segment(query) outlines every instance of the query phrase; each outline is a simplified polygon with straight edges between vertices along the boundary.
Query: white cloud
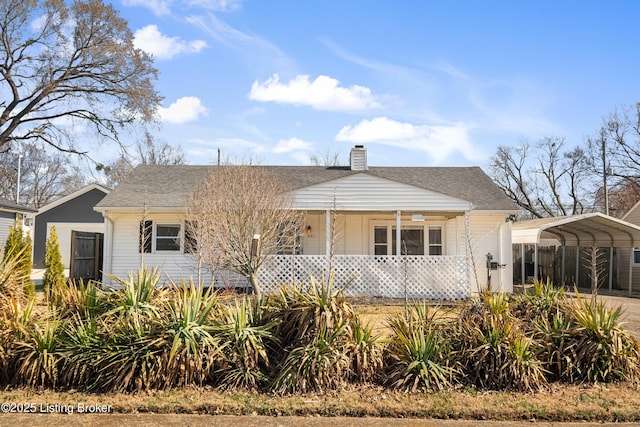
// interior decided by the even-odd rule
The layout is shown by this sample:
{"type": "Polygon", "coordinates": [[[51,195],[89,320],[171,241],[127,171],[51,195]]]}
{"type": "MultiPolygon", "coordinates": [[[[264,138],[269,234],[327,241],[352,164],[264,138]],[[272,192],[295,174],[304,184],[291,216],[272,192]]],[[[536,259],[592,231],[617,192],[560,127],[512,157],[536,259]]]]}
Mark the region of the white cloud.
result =
{"type": "Polygon", "coordinates": [[[364,120],[354,126],[349,125],[342,128],[337,135],[335,140],[359,143],[378,143],[412,150],[425,152],[431,157],[434,164],[441,163],[454,153],[462,154],[468,160],[477,160],[481,157],[477,150],[474,150],[469,140],[469,128],[463,124],[441,125],[417,125],[410,123],[395,121],[384,116],[370,120],[364,120]]]}
{"type": "Polygon", "coordinates": [[[202,40],[184,41],[177,37],[168,37],[160,33],[156,25],[149,25],[136,31],[134,35],[134,43],[136,47],[144,51],[153,55],[155,59],[166,60],[172,59],[174,56],[185,53],[197,53],[207,47],[206,42],[202,40]]]}
{"type": "Polygon", "coordinates": [[[285,53],[275,44],[267,40],[249,32],[243,32],[233,27],[220,19],[214,14],[208,14],[205,16],[190,16],[186,18],[187,22],[197,27],[208,34],[215,42],[235,51],[250,65],[253,72],[260,73],[270,72],[274,69],[289,71],[297,68],[294,60],[285,53]]]}
{"type": "Polygon", "coordinates": [[[241,0],[187,0],[186,2],[189,6],[193,6],[202,7],[202,8],[216,11],[231,11],[239,9],[241,6],[241,0]]]}
{"type": "Polygon", "coordinates": [[[295,151],[309,151],[313,149],[313,143],[305,141],[298,138],[293,137],[285,140],[280,140],[276,146],[272,150],[272,152],[278,154],[285,153],[289,153],[295,151]]]}
{"type": "Polygon", "coordinates": [[[168,107],[166,108],[160,107],[158,112],[161,120],[164,122],[175,124],[180,124],[195,121],[201,116],[206,116],[209,112],[203,105],[200,99],[192,96],[180,98],[168,107]]]}
{"type": "Polygon", "coordinates": [[[123,5],[128,6],[142,6],[147,8],[151,10],[154,14],[159,16],[164,15],[170,14],[170,10],[171,0],[122,0],[123,5]]]}
{"type": "Polygon", "coordinates": [[[248,99],[264,102],[273,102],[303,106],[309,106],[317,110],[338,111],[358,111],[382,107],[380,103],[368,87],[353,85],[347,88],[339,86],[339,80],[323,75],[318,76],[312,83],[307,75],[299,75],[292,80],[285,84],[281,83],[278,74],[274,75],[263,83],[256,81],[252,84],[248,99]]]}

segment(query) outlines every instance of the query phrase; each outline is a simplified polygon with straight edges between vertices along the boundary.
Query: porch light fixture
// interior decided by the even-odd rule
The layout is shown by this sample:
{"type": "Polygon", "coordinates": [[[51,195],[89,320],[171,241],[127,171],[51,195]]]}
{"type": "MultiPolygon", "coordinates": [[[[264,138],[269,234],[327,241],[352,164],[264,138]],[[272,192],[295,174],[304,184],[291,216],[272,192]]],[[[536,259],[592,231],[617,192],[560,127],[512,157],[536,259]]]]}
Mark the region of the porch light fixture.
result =
{"type": "Polygon", "coordinates": [[[312,230],[312,228],[309,224],[306,228],[305,233],[307,237],[313,237],[312,230]]]}

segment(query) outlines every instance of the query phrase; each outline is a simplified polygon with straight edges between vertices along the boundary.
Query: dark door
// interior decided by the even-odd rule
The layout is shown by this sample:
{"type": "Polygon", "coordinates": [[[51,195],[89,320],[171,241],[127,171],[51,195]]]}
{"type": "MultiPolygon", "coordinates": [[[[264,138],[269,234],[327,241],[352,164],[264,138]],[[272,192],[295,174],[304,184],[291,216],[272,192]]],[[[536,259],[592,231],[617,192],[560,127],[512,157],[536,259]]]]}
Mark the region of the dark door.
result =
{"type": "Polygon", "coordinates": [[[71,244],[70,279],[87,281],[90,280],[102,280],[103,238],[103,233],[72,231],[71,244]]]}

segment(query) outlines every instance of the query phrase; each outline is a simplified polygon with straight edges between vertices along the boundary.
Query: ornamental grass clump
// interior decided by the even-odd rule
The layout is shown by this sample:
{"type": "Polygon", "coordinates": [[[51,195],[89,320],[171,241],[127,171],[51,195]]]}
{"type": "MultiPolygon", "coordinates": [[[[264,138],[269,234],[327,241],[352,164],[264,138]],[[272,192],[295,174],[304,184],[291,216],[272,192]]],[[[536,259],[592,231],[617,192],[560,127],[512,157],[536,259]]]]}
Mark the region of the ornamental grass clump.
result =
{"type": "Polygon", "coordinates": [[[280,320],[275,331],[282,348],[274,352],[272,360],[282,361],[275,367],[274,379],[271,385],[272,390],[279,393],[300,392],[323,392],[341,387],[351,379],[374,378],[382,364],[382,353],[379,348],[378,338],[372,335],[371,330],[361,324],[355,311],[346,298],[342,289],[335,289],[333,272],[326,281],[324,276],[319,280],[312,276],[307,286],[297,287],[283,287],[272,300],[273,318],[280,320]]]}
{"type": "Polygon", "coordinates": [[[451,358],[451,345],[445,321],[436,316],[436,310],[430,308],[426,305],[417,305],[410,308],[407,316],[400,314],[388,320],[388,326],[392,332],[385,350],[385,370],[386,378],[385,382],[389,387],[406,391],[435,391],[449,389],[455,384],[460,373],[451,358]]]}
{"type": "Polygon", "coordinates": [[[581,298],[578,294],[578,299],[568,306],[576,331],[572,337],[574,342],[570,349],[572,362],[568,367],[567,376],[572,380],[593,382],[628,381],[637,382],[640,371],[640,347],[637,339],[623,329],[620,319],[623,310],[619,307],[611,309],[604,303],[598,301],[594,298],[588,300],[581,298]]]}
{"type": "Polygon", "coordinates": [[[537,342],[526,334],[521,322],[511,313],[509,300],[505,294],[485,294],[462,310],[457,327],[454,357],[462,366],[463,380],[469,384],[483,389],[500,390],[535,391],[547,385],[546,372],[542,363],[536,356],[537,342]]]}
{"type": "Polygon", "coordinates": [[[234,305],[222,308],[220,314],[213,322],[213,333],[220,342],[224,343],[221,347],[222,358],[219,364],[218,375],[218,384],[223,389],[248,389],[255,390],[269,382],[270,364],[269,353],[273,354],[275,348],[277,348],[278,340],[274,333],[278,323],[276,319],[265,321],[263,314],[259,306],[264,303],[264,299],[249,299],[245,297],[240,301],[236,301],[234,305]]]}

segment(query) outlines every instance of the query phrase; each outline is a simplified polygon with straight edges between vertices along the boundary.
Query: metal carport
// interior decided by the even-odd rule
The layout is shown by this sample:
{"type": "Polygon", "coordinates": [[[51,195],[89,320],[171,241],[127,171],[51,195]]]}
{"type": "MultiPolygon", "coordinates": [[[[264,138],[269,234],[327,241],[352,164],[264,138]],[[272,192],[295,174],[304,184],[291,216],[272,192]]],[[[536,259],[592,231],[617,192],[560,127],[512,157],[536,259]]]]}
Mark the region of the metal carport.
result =
{"type": "MultiPolygon", "coordinates": [[[[537,280],[538,266],[538,250],[541,240],[552,239],[559,241],[561,247],[570,246],[579,248],[584,247],[632,248],[640,246],[640,227],[619,219],[599,213],[588,213],[579,215],[559,217],[554,217],[513,222],[512,227],[512,244],[520,244],[524,254],[524,244],[535,245],[534,266],[534,280],[537,280]]],[[[632,276],[633,256],[631,256],[629,266],[629,297],[632,293],[632,276]]],[[[522,283],[525,282],[524,256],[522,256],[522,283]]],[[[613,265],[613,252],[610,250],[610,269],[613,265]]],[[[563,258],[563,271],[564,269],[564,256],[563,258]]],[[[610,284],[612,276],[610,271],[610,284]]]]}

